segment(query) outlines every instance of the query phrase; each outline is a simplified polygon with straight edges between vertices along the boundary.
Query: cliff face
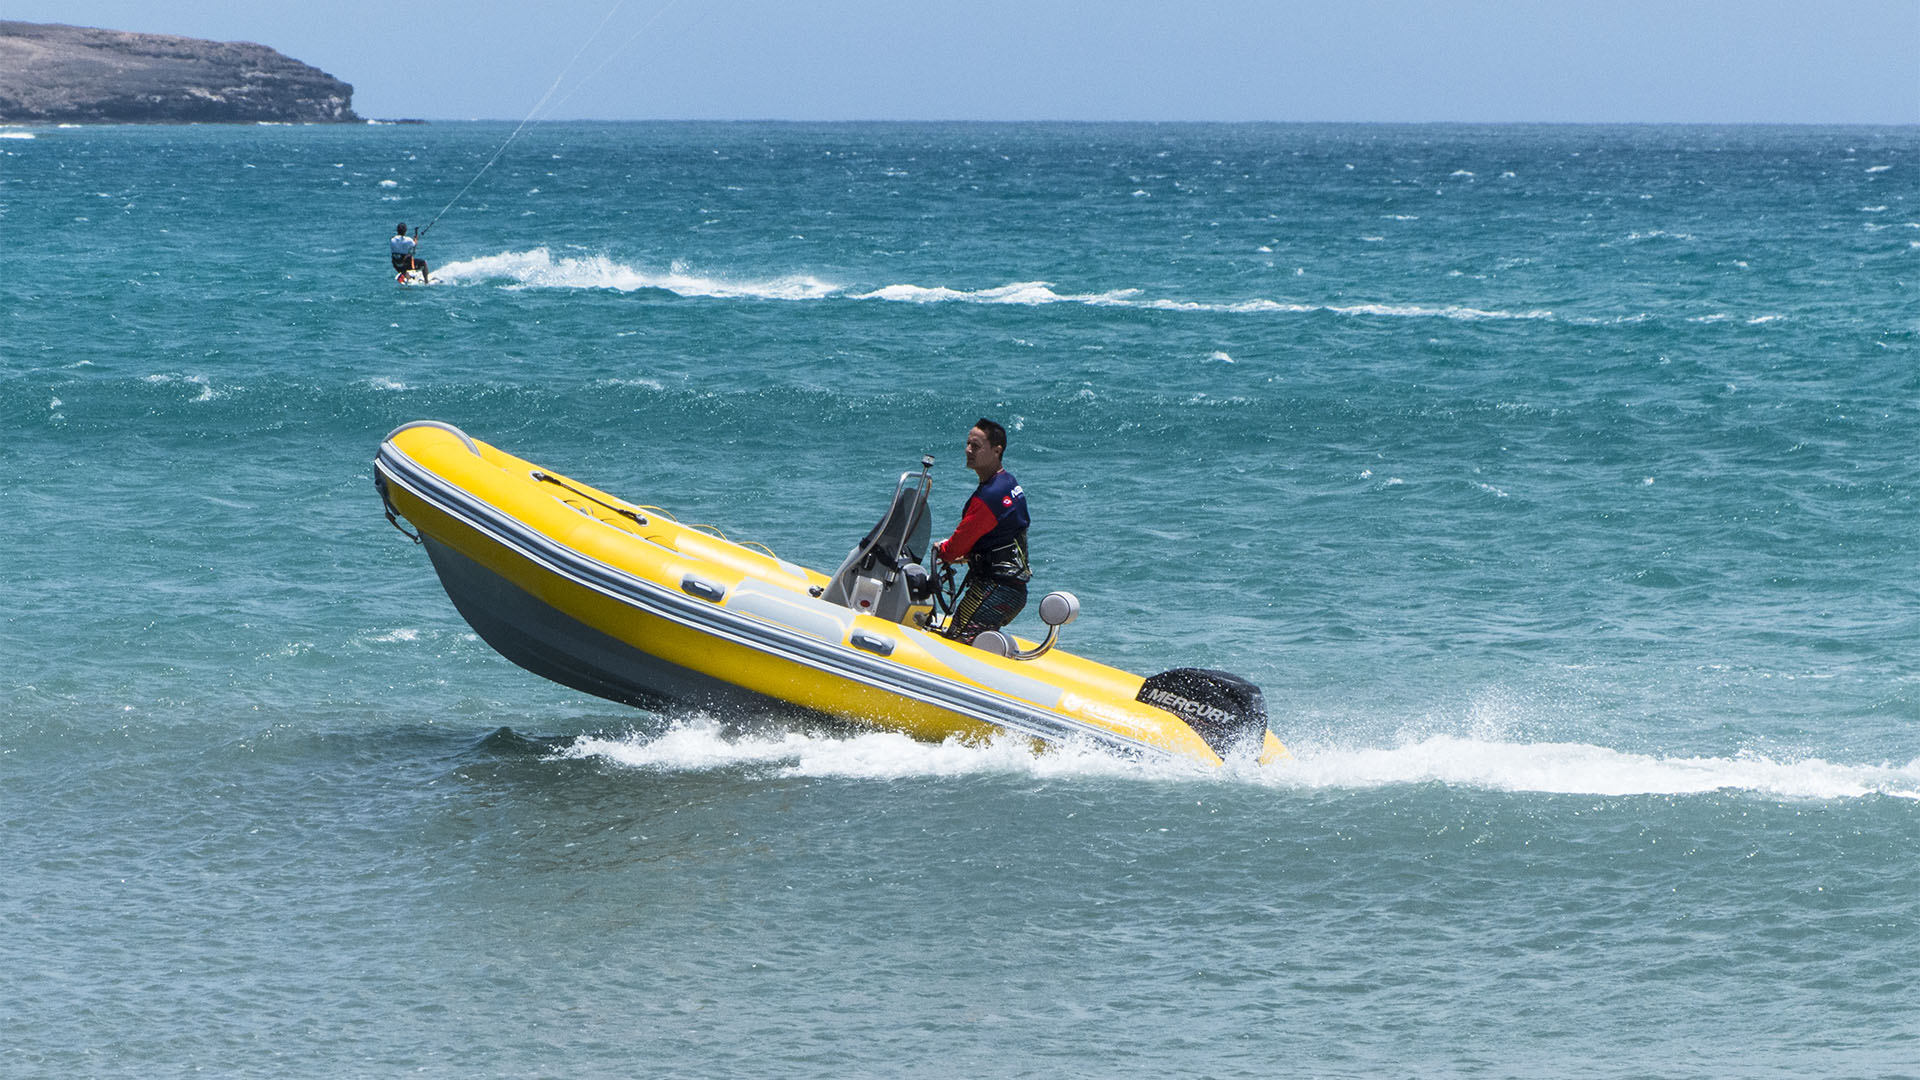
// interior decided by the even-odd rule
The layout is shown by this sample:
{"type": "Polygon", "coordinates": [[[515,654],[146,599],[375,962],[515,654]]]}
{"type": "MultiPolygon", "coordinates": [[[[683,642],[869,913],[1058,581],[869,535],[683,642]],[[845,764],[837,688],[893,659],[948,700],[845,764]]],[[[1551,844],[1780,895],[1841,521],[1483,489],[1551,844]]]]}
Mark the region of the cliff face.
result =
{"type": "Polygon", "coordinates": [[[133,33],[59,25],[0,21],[0,122],[133,123],[200,122],[359,122],[351,107],[352,86],[268,47],[245,42],[226,43],[176,36],[133,33]]]}

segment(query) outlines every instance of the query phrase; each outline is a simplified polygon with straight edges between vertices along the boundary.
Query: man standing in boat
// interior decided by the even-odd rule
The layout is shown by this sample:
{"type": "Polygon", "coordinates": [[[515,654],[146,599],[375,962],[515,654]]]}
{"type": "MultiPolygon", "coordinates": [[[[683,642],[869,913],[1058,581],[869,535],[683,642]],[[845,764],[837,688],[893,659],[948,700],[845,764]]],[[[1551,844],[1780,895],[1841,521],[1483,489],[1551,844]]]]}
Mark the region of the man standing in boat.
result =
{"type": "Polygon", "coordinates": [[[397,225],[396,233],[390,240],[391,259],[394,270],[403,275],[410,271],[416,270],[421,274],[422,282],[431,284],[427,264],[415,257],[416,239],[408,236],[406,223],[402,222],[397,225]]]}
{"type": "Polygon", "coordinates": [[[1005,627],[1024,607],[1031,573],[1027,542],[1029,516],[1024,492],[1014,475],[1001,466],[1008,439],[1003,425],[982,417],[968,433],[965,450],[966,463],[981,481],[967,502],[960,522],[951,537],[935,546],[935,554],[944,563],[968,562],[963,590],[945,632],[948,637],[970,644],[980,633],[1005,627]]]}

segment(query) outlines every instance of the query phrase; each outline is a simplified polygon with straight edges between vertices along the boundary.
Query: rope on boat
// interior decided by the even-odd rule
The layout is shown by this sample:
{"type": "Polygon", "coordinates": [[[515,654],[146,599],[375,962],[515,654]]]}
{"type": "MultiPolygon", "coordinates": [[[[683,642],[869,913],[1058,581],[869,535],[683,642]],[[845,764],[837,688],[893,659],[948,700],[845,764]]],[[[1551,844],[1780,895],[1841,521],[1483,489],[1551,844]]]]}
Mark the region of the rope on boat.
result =
{"type": "Polygon", "coordinates": [[[384,478],[376,474],[375,483],[376,489],[381,499],[386,519],[399,531],[410,538],[414,544],[419,545],[424,543],[422,536],[401,524],[398,512],[391,502],[389,490],[384,478]]]}
{"type": "MultiPolygon", "coordinates": [[[[530,471],[530,477],[537,482],[551,483],[627,518],[642,526],[648,525],[647,519],[633,509],[611,503],[588,491],[582,489],[543,471],[538,469],[530,471]]],[[[681,523],[669,512],[659,507],[648,505],[638,509],[654,512],[659,516],[689,529],[700,530],[727,542],[734,543],[718,526],[709,524],[681,523]]],[[[776,560],[780,557],[767,545],[758,541],[739,541],[740,546],[759,549],[776,560]]]]}
{"type": "Polygon", "coordinates": [[[644,516],[632,509],[611,503],[587,491],[568,483],[541,470],[533,470],[529,475],[534,481],[554,484],[631,520],[641,526],[647,525],[648,521],[644,516]]]}

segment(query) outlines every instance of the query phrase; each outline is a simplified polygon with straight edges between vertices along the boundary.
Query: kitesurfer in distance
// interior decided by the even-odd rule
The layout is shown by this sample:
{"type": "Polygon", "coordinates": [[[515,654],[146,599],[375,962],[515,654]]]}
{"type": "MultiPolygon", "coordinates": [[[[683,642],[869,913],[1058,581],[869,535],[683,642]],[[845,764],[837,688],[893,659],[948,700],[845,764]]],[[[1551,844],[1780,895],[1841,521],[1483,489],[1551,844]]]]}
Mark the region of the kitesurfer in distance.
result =
{"type": "Polygon", "coordinates": [[[1002,425],[982,417],[968,433],[965,449],[966,464],[981,481],[967,502],[953,535],[935,546],[935,555],[947,565],[966,560],[967,572],[962,591],[944,634],[950,638],[971,644],[980,633],[1005,627],[1024,607],[1031,575],[1027,538],[1030,519],[1024,492],[1014,475],[1002,467],[1008,437],[1002,425]]]}
{"type": "Polygon", "coordinates": [[[421,275],[423,283],[431,284],[427,264],[415,257],[416,239],[408,236],[406,223],[402,222],[397,225],[396,233],[390,240],[392,265],[399,274],[403,275],[410,271],[417,270],[421,275]]]}

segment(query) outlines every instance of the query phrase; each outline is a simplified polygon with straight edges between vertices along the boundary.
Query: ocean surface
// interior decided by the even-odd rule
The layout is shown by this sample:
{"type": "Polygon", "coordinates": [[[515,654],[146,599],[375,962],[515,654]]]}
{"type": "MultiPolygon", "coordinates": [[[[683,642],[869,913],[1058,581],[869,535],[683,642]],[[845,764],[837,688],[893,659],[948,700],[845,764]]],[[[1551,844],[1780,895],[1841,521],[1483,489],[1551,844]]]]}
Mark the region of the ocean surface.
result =
{"type": "Polygon", "coordinates": [[[0,1075],[350,1077],[1917,1077],[1920,1060],[1920,128],[632,124],[321,126],[0,130],[0,1075]],[[1257,681],[1292,762],[1226,770],[798,727],[768,717],[641,713],[546,683],[497,657],[454,612],[423,553],[382,519],[370,459],[392,427],[432,418],[607,490],[829,568],[883,509],[895,477],[932,452],[943,530],[973,486],[960,448],[976,416],[1001,419],[1032,510],[1036,589],[1071,589],[1084,603],[1063,647],[1134,671],[1218,667],[1257,681]],[[398,221],[425,226],[431,288],[396,286],[384,243],[398,221]]]}

